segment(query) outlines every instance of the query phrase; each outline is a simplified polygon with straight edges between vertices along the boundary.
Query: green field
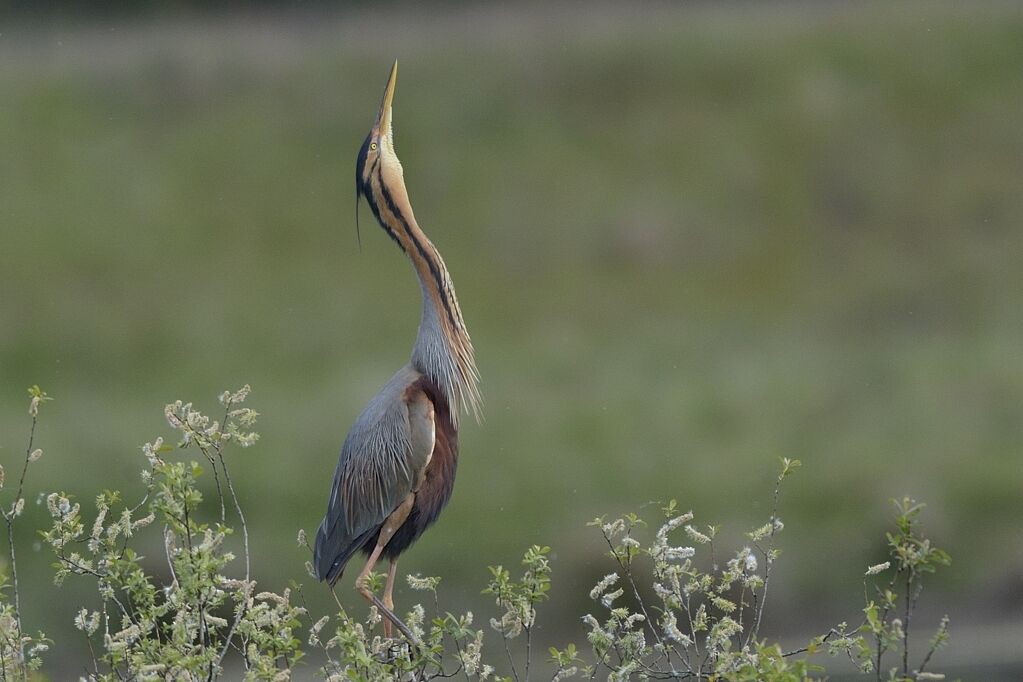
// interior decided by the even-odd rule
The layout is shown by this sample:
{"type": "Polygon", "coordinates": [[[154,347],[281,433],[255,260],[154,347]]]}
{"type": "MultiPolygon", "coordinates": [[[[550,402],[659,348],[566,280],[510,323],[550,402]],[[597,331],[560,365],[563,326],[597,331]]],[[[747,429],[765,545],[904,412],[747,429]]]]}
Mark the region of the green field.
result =
{"type": "MultiPolygon", "coordinates": [[[[293,541],[299,527],[313,531],[323,511],[339,444],[363,404],[407,358],[420,316],[413,270],[363,211],[361,253],[355,235],[353,169],[393,57],[401,63],[394,113],[396,144],[418,220],[446,257],[476,347],[487,407],[483,424],[463,423],[460,476],[450,508],[400,565],[410,572],[443,575],[449,608],[487,609],[480,595],[488,564],[515,562],[523,548],[538,541],[555,547],[555,598],[545,617],[551,638],[577,639],[589,581],[608,572],[586,520],[674,497],[704,521],[722,523],[726,545],[765,517],[778,456],[798,457],[805,465],[784,493],[782,556],[769,630],[801,634],[856,617],[864,567],[880,560],[890,497],[909,494],[930,503],[924,521],[955,562],[924,599],[953,614],[952,657],[971,654],[955,640],[955,623],[1022,627],[1023,548],[1023,11],[1008,4],[956,9],[946,3],[834,4],[613,10],[477,9],[430,15],[346,14],[7,24],[0,31],[0,462],[12,472],[28,438],[27,386],[37,383],[50,393],[37,441],[46,454],[30,472],[27,497],[62,488],[87,501],[102,488],[138,489],[141,444],[167,432],[161,407],[179,397],[212,407],[220,390],[251,383],[263,439],[232,462],[255,544],[254,567],[269,587],[303,578],[306,557],[293,541]]],[[[47,552],[30,549],[46,510],[31,504],[19,537],[28,629],[42,628],[77,653],[84,644],[69,625],[82,591],[50,587],[47,552]]]]}

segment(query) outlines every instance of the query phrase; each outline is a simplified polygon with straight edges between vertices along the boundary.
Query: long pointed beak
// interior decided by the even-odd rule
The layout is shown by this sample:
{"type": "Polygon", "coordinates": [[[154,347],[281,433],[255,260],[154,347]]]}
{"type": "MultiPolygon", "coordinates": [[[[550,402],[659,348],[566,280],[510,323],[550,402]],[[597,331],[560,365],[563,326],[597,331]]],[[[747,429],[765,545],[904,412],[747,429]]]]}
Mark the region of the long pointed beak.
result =
{"type": "Polygon", "coordinates": [[[396,59],[391,70],[390,75],[384,93],[377,120],[377,129],[382,134],[390,133],[391,127],[391,109],[396,81],[398,64],[396,59]]]}

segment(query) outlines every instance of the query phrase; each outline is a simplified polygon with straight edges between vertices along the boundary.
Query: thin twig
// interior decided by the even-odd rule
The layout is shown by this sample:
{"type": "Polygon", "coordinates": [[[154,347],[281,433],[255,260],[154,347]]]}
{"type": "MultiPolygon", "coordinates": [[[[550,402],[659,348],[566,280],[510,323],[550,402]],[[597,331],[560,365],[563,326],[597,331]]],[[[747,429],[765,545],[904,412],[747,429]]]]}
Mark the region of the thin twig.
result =
{"type": "MultiPolygon", "coordinates": [[[[789,657],[803,653],[809,652],[809,647],[802,647],[782,654],[783,657],[789,657]]],[[[829,632],[820,639],[818,643],[825,643],[831,636],[839,634],[836,629],[832,628],[829,632]]]]}
{"type": "Polygon", "coordinates": [[[787,472],[783,471],[777,479],[773,495],[773,507],[770,519],[771,529],[769,536],[768,551],[761,550],[764,556],[765,566],[764,582],[755,621],[746,639],[746,646],[755,641],[759,631],[768,592],[769,581],[773,562],[774,538],[778,531],[778,513],[780,486],[787,472]]]}
{"type": "Polygon", "coordinates": [[[96,657],[95,650],[90,636],[86,632],[86,639],[94,666],[95,676],[96,679],[99,679],[100,675],[98,665],[98,661],[96,657]]]}
{"type": "Polygon", "coordinates": [[[32,415],[32,420],[28,444],[16,494],[10,512],[3,512],[7,528],[13,590],[14,594],[19,660],[23,677],[27,679],[27,663],[25,659],[22,618],[20,607],[20,594],[16,561],[14,535],[13,529],[17,506],[22,497],[24,483],[33,448],[35,431],[38,419],[37,415],[32,415]]]}
{"type": "Polygon", "coordinates": [[[916,672],[918,674],[923,672],[928,664],[932,656],[941,645],[941,637],[942,633],[947,627],[948,616],[946,615],[939,626],[939,629],[932,644],[916,672]]]}
{"type": "Polygon", "coordinates": [[[526,657],[524,674],[525,682],[529,682],[530,677],[531,655],[532,627],[532,623],[535,622],[535,611],[533,607],[534,602],[532,589],[530,589],[530,596],[527,609],[527,618],[531,623],[524,626],[526,637],[526,657]]]}
{"type": "MultiPolygon", "coordinates": [[[[875,665],[876,678],[878,682],[882,680],[881,662],[884,653],[888,650],[888,646],[883,642],[880,633],[875,636],[877,648],[876,660],[875,665]]],[[[880,622],[883,628],[887,628],[887,620],[890,609],[886,595],[875,584],[875,588],[884,605],[881,615],[880,622]]],[[[891,591],[901,573],[901,569],[897,569],[896,573],[892,577],[888,585],[888,591],[891,591]]]]}
{"type": "Polygon", "coordinates": [[[220,511],[221,523],[226,523],[226,512],[225,497],[222,489],[216,461],[212,455],[203,447],[200,446],[200,449],[211,465],[213,472],[220,504],[220,511]]]}
{"type": "Polygon", "coordinates": [[[519,682],[519,676],[513,660],[509,645],[508,637],[503,631],[502,634],[505,653],[506,653],[513,676],[516,682],[519,682]]]}
{"type": "MultiPolygon", "coordinates": [[[[249,538],[246,520],[237,496],[222,450],[218,445],[215,450],[225,477],[239,521],[242,527],[245,563],[245,580],[247,584],[250,580],[250,561],[249,538]]],[[[235,632],[247,609],[247,602],[243,602],[237,613],[229,631],[223,648],[218,658],[218,662],[223,660],[226,655],[235,632]]],[[[225,405],[225,414],[223,425],[225,429],[232,402],[228,400],[225,405]]],[[[218,478],[218,490],[221,494],[222,515],[224,501],[218,478]]]]}
{"type": "Polygon", "coordinates": [[[222,452],[218,449],[217,454],[226,479],[235,509],[242,527],[245,559],[245,571],[246,581],[250,580],[250,562],[249,539],[246,521],[239,502],[225,461],[222,452]]]}

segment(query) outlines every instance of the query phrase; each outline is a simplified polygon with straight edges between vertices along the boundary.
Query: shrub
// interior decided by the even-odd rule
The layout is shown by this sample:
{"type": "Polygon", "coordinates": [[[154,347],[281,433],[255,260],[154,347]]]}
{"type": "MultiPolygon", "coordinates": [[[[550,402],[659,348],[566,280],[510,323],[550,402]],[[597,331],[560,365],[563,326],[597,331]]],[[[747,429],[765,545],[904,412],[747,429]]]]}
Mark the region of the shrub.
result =
{"type": "MultiPolygon", "coordinates": [[[[96,585],[99,609],[75,608],[74,623],[89,641],[89,680],[213,680],[238,673],[251,680],[287,680],[307,652],[315,650],[324,661],[318,673],[328,680],[425,680],[458,676],[470,679],[530,680],[537,668],[536,612],[551,590],[550,547],[532,546],[524,555],[519,578],[502,566],[492,567],[484,591],[499,609],[488,625],[499,636],[503,655],[483,655],[487,634],[470,612],[456,615],[441,609],[437,577],[408,576],[409,587],[428,595],[432,615],[419,603],[405,617],[415,641],[376,634],[381,619],[374,606],[363,621],[352,617],[337,601],[338,613],[311,621],[300,584],[279,593],[259,590],[251,572],[248,529],[224,453],[255,444],[258,413],[246,406],[249,386],[221,394],[218,420],[181,401],[166,405],[165,416],[176,441],[173,446],[160,438],[144,445],[143,491],[131,505],[116,491],[101,492],[88,515],[70,495],[54,492],[45,497],[53,525],[41,534],[55,555],[55,583],[77,578],[96,585]],[[146,533],[158,534],[169,574],[163,579],[148,570],[136,548],[146,533]],[[218,499],[209,505],[198,486],[204,463],[212,472],[218,499]],[[242,566],[226,545],[235,531],[228,518],[241,529],[242,566]]],[[[818,655],[843,656],[876,680],[943,679],[927,669],[934,652],[948,641],[948,617],[944,617],[916,667],[910,665],[910,632],[924,577],[950,560],[921,533],[919,518],[923,505],[907,498],[896,502],[895,530],[887,534],[889,559],[865,570],[863,617],[855,627],[842,622],[796,650],[786,651],[760,633],[772,574],[780,555],[775,543],[784,526],[778,514],[781,484],[801,463],[783,458],[773,494],[773,510],[766,522],[745,534],[749,544],[730,552],[719,566],[715,544],[719,528],[700,524],[673,499],[662,507],[663,517],[648,530],[648,521],[636,515],[594,519],[590,524],[605,540],[612,569],[589,593],[596,610],[582,618],[589,649],[547,647],[547,673],[553,681],[570,678],[800,681],[824,672],[818,655]]],[[[30,637],[23,630],[13,529],[24,507],[24,482],[29,466],[43,454],[33,446],[40,407],[51,398],[37,387],[30,389],[31,428],[16,492],[4,509],[11,578],[4,577],[0,611],[0,667],[4,679],[28,679],[39,668],[51,642],[41,633],[30,637]]],[[[374,573],[370,582],[379,590],[383,577],[374,573]]],[[[299,531],[298,544],[308,549],[304,531],[299,531]]]]}

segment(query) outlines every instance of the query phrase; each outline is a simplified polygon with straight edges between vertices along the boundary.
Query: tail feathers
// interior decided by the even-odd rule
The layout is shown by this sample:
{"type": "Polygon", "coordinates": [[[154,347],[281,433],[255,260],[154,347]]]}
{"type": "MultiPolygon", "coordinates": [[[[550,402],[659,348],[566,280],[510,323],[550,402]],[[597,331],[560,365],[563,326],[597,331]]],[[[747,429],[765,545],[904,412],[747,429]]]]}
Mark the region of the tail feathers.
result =
{"type": "Polygon", "coordinates": [[[314,549],[313,566],[317,579],[333,585],[342,577],[345,566],[353,555],[364,546],[377,529],[373,528],[352,539],[338,528],[326,529],[322,523],[318,530],[314,549]]]}

